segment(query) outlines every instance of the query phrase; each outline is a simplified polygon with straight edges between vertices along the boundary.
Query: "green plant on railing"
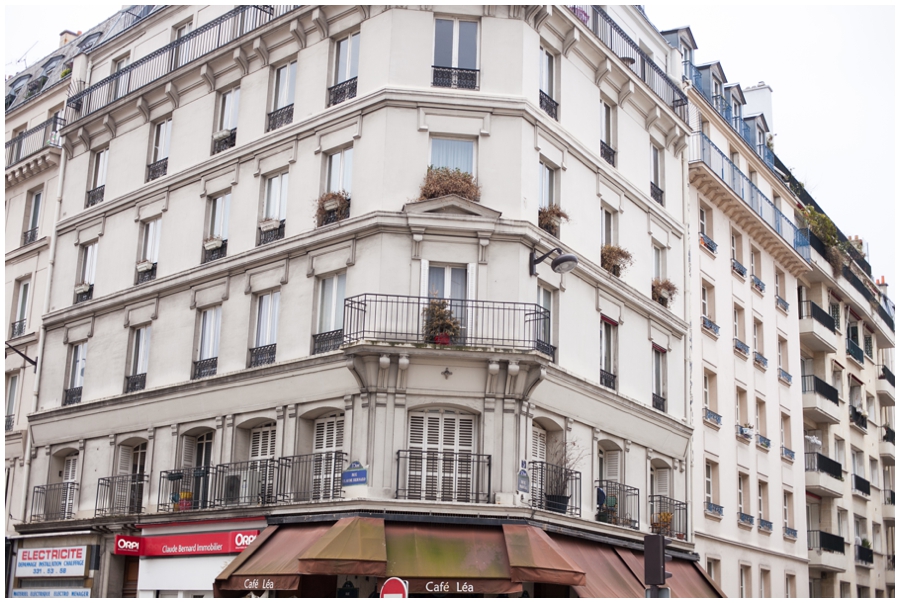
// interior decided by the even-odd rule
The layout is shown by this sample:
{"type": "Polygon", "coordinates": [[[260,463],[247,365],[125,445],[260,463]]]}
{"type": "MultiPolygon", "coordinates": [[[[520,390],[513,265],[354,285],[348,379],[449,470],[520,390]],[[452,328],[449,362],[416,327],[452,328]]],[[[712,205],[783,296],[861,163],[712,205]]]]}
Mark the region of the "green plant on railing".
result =
{"type": "Polygon", "coordinates": [[[60,79],[63,79],[67,77],[71,74],[72,70],[72,68],[70,67],[66,67],[61,71],[60,75],[60,79]]]}
{"type": "Polygon", "coordinates": [[[837,228],[828,216],[815,210],[812,206],[808,205],[801,210],[801,215],[813,234],[822,242],[826,249],[826,259],[832,267],[834,276],[838,277],[843,266],[851,263],[847,257],[847,247],[851,243],[839,241],[837,228]]]}
{"type": "Polygon", "coordinates": [[[872,543],[867,538],[863,538],[861,541],[861,545],[863,548],[870,549],[872,548],[872,543]]]}

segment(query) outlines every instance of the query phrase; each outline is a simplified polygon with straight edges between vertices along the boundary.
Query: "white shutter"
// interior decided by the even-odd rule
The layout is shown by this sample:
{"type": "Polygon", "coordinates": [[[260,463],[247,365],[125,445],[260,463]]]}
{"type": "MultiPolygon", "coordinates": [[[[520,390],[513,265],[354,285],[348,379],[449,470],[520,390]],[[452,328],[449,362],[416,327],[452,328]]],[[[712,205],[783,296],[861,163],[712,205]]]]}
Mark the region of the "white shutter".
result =
{"type": "Polygon", "coordinates": [[[196,460],[197,438],[193,436],[183,436],[182,451],[182,462],[181,464],[182,468],[192,468],[195,466],[196,460]]]}
{"type": "Polygon", "coordinates": [[[317,420],[315,425],[314,446],[314,452],[318,454],[313,458],[313,474],[312,499],[329,499],[338,497],[341,491],[340,472],[342,465],[342,458],[340,454],[343,442],[343,416],[334,416],[317,420]]]}
{"type": "Polygon", "coordinates": [[[605,472],[606,474],[605,479],[612,482],[621,483],[620,472],[620,451],[616,450],[617,451],[609,451],[605,452],[605,472]]]}
{"type": "Polygon", "coordinates": [[[427,298],[429,295],[428,289],[429,275],[429,261],[424,259],[420,260],[421,265],[420,286],[420,297],[427,298]]]}
{"type": "Polygon", "coordinates": [[[63,482],[75,482],[77,475],[76,471],[77,469],[78,455],[76,454],[65,457],[65,461],[63,473],[63,482]]]}
{"type": "Polygon", "coordinates": [[[118,458],[117,475],[128,475],[132,473],[133,448],[128,446],[118,446],[118,458]]]}
{"type": "MultiPolygon", "coordinates": [[[[46,499],[47,511],[54,513],[62,511],[64,517],[69,517],[73,513],[76,493],[76,489],[73,487],[64,489],[60,502],[60,510],[52,509],[53,496],[46,499]]],[[[65,457],[63,476],[63,482],[68,483],[76,482],[77,474],[78,453],[65,457]]]]}
{"type": "Polygon", "coordinates": [[[656,494],[668,497],[670,496],[669,483],[670,469],[661,469],[657,468],[655,472],[656,476],[656,494]]]}
{"type": "Polygon", "coordinates": [[[531,456],[533,461],[546,461],[546,453],[547,435],[545,430],[537,426],[533,426],[532,435],[532,451],[531,456]]]}

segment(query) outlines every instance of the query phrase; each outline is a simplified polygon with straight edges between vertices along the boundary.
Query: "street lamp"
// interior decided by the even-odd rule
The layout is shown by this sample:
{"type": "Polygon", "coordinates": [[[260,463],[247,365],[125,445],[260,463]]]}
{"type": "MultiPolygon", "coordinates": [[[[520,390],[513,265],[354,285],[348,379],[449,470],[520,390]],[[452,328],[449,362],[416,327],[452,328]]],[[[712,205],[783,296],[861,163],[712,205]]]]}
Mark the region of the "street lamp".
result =
{"type": "Polygon", "coordinates": [[[551,262],[551,269],[555,272],[560,274],[572,271],[578,265],[578,259],[575,255],[563,253],[562,249],[557,247],[552,249],[544,255],[537,257],[534,249],[530,252],[529,261],[529,271],[531,276],[537,276],[536,266],[548,258],[552,253],[556,252],[560,254],[551,262]]]}

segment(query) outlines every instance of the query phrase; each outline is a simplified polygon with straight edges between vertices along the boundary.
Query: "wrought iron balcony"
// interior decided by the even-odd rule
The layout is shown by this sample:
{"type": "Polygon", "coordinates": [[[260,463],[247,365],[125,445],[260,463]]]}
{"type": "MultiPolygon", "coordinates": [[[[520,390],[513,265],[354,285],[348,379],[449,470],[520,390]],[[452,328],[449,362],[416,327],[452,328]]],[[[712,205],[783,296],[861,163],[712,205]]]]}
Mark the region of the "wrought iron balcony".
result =
{"type": "Polygon", "coordinates": [[[313,335],[313,355],[320,354],[333,351],[338,350],[343,342],[344,334],[343,329],[320,333],[313,335]]]}
{"type": "Polygon", "coordinates": [[[601,158],[611,165],[615,167],[615,157],[616,151],[609,145],[601,140],[601,148],[600,150],[601,158]]]}
{"type": "Polygon", "coordinates": [[[27,319],[23,319],[11,323],[10,336],[10,340],[21,336],[25,334],[27,319]]]}
{"type": "Polygon", "coordinates": [[[276,344],[272,344],[249,349],[250,357],[249,366],[251,368],[275,363],[276,348],[276,344]]]}
{"type": "Polygon", "coordinates": [[[242,5],[230,11],[134,62],[93,85],[69,97],[66,104],[66,119],[71,123],[102,110],[126,95],[164,78],[169,74],[223,47],[280,17],[297,9],[300,5],[242,5]]]}
{"type": "Polygon", "coordinates": [[[804,454],[805,458],[805,471],[810,472],[818,472],[825,473],[836,479],[843,481],[842,466],[839,462],[829,458],[818,452],[808,452],[804,454]]]}
{"type": "Polygon", "coordinates": [[[81,386],[77,387],[74,387],[64,390],[63,406],[75,405],[80,403],[82,398],[82,387],[81,386]]]}
{"type": "Polygon", "coordinates": [[[597,501],[597,509],[596,520],[600,522],[624,527],[637,530],[640,526],[639,515],[639,492],[638,488],[607,480],[597,480],[596,485],[597,501]]]}
{"type": "Polygon", "coordinates": [[[75,506],[79,484],[75,482],[63,482],[61,483],[35,486],[33,492],[31,518],[31,522],[39,522],[65,520],[74,518],[75,506]]]}
{"type": "Polygon", "coordinates": [[[758,520],[758,528],[760,531],[769,532],[771,533],[773,530],[773,523],[760,517],[758,520]]]}
{"type": "Polygon", "coordinates": [[[778,295],[776,295],[776,306],[784,312],[786,313],[789,312],[789,303],[784,299],[778,295]]]}
{"type": "Polygon", "coordinates": [[[860,545],[855,545],[855,561],[867,565],[874,565],[874,554],[873,549],[860,545]]]}
{"type": "Polygon", "coordinates": [[[227,240],[223,240],[220,246],[212,249],[208,249],[204,248],[203,258],[202,263],[206,263],[227,257],[227,240]]]}
{"type": "Polygon", "coordinates": [[[863,351],[859,345],[854,341],[848,337],[846,340],[846,350],[847,354],[855,360],[861,365],[865,364],[864,363],[864,355],[863,351]]]}
{"type": "Polygon", "coordinates": [[[709,236],[704,233],[700,233],[699,237],[701,246],[705,248],[714,254],[717,254],[717,244],[709,236]]]}
{"type": "Polygon", "coordinates": [[[864,478],[856,474],[852,474],[852,480],[851,482],[853,490],[869,497],[871,493],[870,482],[864,478]]]}
{"type": "Polygon", "coordinates": [[[415,450],[398,450],[397,455],[397,487],[396,498],[404,500],[425,500],[450,502],[489,503],[491,491],[491,456],[486,454],[458,453],[439,451],[415,450]]]}
{"type": "Polygon", "coordinates": [[[144,512],[143,499],[145,485],[148,481],[148,474],[128,474],[99,478],[98,483],[97,495],[95,507],[95,517],[107,517],[140,514],[144,512]]]}
{"type": "Polygon", "coordinates": [[[747,274],[747,268],[740,263],[736,259],[732,258],[732,270],[741,277],[745,278],[747,274]]]}
{"type": "Polygon", "coordinates": [[[281,220],[280,225],[276,228],[265,230],[260,229],[259,234],[258,245],[264,245],[284,238],[285,234],[285,220],[281,220]]]}
{"type": "Polygon", "coordinates": [[[725,516],[724,515],[724,510],[723,506],[707,501],[705,504],[705,512],[721,517],[725,516]]]}
{"type": "Polygon", "coordinates": [[[622,60],[625,65],[639,78],[649,86],[651,90],[683,120],[687,122],[687,98],[679,85],[672,81],[650,56],[645,53],[599,5],[569,5],[568,7],[578,20],[585,24],[610,51],[622,60]]]}
{"type": "Polygon", "coordinates": [[[867,417],[863,415],[861,410],[853,405],[848,405],[848,410],[851,423],[863,430],[867,430],[868,426],[868,421],[867,417]]]}
{"type": "Polygon", "coordinates": [[[145,389],[146,381],[146,372],[125,377],[125,393],[131,393],[145,389]]]}
{"type": "Polygon", "coordinates": [[[195,361],[193,364],[192,379],[198,379],[216,375],[217,365],[217,357],[205,359],[195,361]]]}
{"type": "Polygon", "coordinates": [[[156,278],[157,270],[157,263],[153,263],[151,268],[149,270],[139,271],[137,272],[136,281],[136,285],[152,281],[156,278]]]}
{"type": "Polygon", "coordinates": [[[540,108],[551,117],[556,120],[558,120],[558,111],[559,103],[554,100],[546,93],[542,89],[539,92],[539,100],[540,108]]]}
{"type": "Polygon", "coordinates": [[[349,198],[344,209],[341,212],[341,208],[336,208],[326,211],[318,226],[323,226],[339,222],[339,221],[347,219],[350,217],[350,206],[351,202],[349,198]]]}
{"type": "Polygon", "coordinates": [[[886,380],[891,386],[895,386],[895,377],[891,370],[886,366],[880,364],[878,378],[886,380]]]}
{"type": "Polygon", "coordinates": [[[741,438],[748,441],[752,440],[753,434],[753,430],[749,426],[735,425],[736,429],[736,435],[741,438]]]}
{"type": "Polygon", "coordinates": [[[687,528],[688,524],[687,503],[659,495],[650,495],[648,498],[649,502],[651,531],[656,534],[662,534],[670,538],[674,538],[685,541],[687,540],[687,528]]]}
{"type": "Polygon", "coordinates": [[[751,275],[751,283],[754,289],[761,293],[765,293],[765,284],[755,275],[751,275]]]}
{"type": "Polygon", "coordinates": [[[183,468],[160,472],[158,495],[158,512],[181,512],[208,508],[212,506],[212,486],[215,474],[215,467],[207,466],[183,468]]]}
{"type": "Polygon", "coordinates": [[[148,165],[147,170],[147,182],[154,180],[167,174],[168,161],[168,157],[167,157],[148,165]]]}
{"type": "Polygon", "coordinates": [[[734,349],[738,352],[745,356],[749,356],[750,350],[749,346],[737,338],[734,338],[734,349]]]}
{"type": "Polygon", "coordinates": [[[802,385],[802,393],[814,392],[822,396],[836,405],[839,405],[839,397],[837,389],[818,377],[813,375],[805,375],[801,377],[802,385]]]}
{"type": "Polygon", "coordinates": [[[820,530],[810,530],[808,533],[808,550],[822,550],[835,553],[844,554],[845,542],[841,536],[834,535],[820,530]]]}
{"type": "Polygon", "coordinates": [[[22,240],[22,246],[27,245],[37,240],[38,233],[39,227],[34,227],[34,228],[27,230],[23,233],[22,240]]]}
{"type": "Polygon", "coordinates": [[[792,375],[786,371],[779,367],[778,372],[779,379],[783,382],[788,385],[792,385],[792,375]]]}
{"type": "Polygon", "coordinates": [[[14,165],[48,147],[60,147],[60,139],[58,131],[66,125],[65,119],[55,117],[19,134],[6,143],[5,150],[5,169],[8,169],[14,165]]]}
{"type": "Polygon", "coordinates": [[[236,142],[236,128],[232,128],[228,136],[213,141],[213,155],[231,148],[235,146],[236,142]]]}
{"type": "Polygon", "coordinates": [[[721,426],[722,424],[722,416],[708,408],[703,408],[703,416],[704,420],[715,424],[721,426]]]}
{"type": "Polygon", "coordinates": [[[338,451],[293,456],[280,458],[278,465],[276,499],[277,503],[309,503],[343,499],[342,474],[348,454],[338,451]]]}
{"type": "Polygon", "coordinates": [[[887,442],[891,444],[895,444],[895,430],[888,426],[884,426],[883,441],[887,442]]]}
{"type": "Polygon", "coordinates": [[[758,366],[764,370],[766,370],[768,365],[768,361],[762,354],[758,352],[754,352],[754,363],[758,366]]]}
{"type": "Polygon", "coordinates": [[[737,518],[739,523],[748,526],[754,526],[754,518],[752,515],[741,512],[737,512],[737,518]]]}
{"type": "Polygon", "coordinates": [[[553,358],[556,349],[548,342],[551,322],[550,311],[536,304],[463,299],[444,299],[368,293],[345,299],[344,344],[368,341],[395,343],[448,345],[454,347],[479,347],[526,350],[535,350],[553,358]],[[457,334],[432,333],[430,314],[436,306],[449,311],[451,318],[459,324],[457,334]]]}
{"type": "Polygon", "coordinates": [[[716,336],[720,335],[719,334],[719,326],[715,323],[708,317],[702,315],[702,327],[716,336]]]}
{"type": "Polygon", "coordinates": [[[354,77],[329,88],[328,90],[329,98],[329,106],[333,106],[341,103],[345,101],[356,97],[357,93],[357,84],[358,78],[354,77]]]}
{"type": "Polygon", "coordinates": [[[785,526],[783,529],[784,536],[788,538],[794,539],[798,539],[798,533],[797,529],[785,526]]]}
{"type": "Polygon", "coordinates": [[[432,66],[433,73],[432,84],[435,87],[475,90],[479,89],[479,69],[470,69],[432,66]]]}
{"type": "Polygon", "coordinates": [[[76,304],[91,300],[93,295],[94,285],[90,284],[87,290],[75,293],[74,303],[76,304]]]}
{"type": "Polygon", "coordinates": [[[659,204],[664,206],[664,191],[658,186],[654,183],[650,181],[650,194],[651,198],[659,204]]]}
{"type": "Polygon", "coordinates": [[[756,436],[757,441],[757,445],[767,450],[771,448],[771,440],[761,434],[757,433],[756,436]]]}
{"type": "Polygon", "coordinates": [[[541,461],[530,461],[528,465],[531,482],[531,504],[532,508],[578,517],[581,517],[581,472],[541,461]]]}
{"type": "Polygon", "coordinates": [[[613,374],[602,369],[600,369],[600,384],[611,389],[616,389],[616,380],[617,376],[613,374]]]}
{"type": "Polygon", "coordinates": [[[264,460],[248,461],[220,464],[215,467],[215,475],[212,500],[214,507],[254,506],[275,504],[276,500],[276,492],[275,485],[279,462],[273,458],[264,460]]]}
{"type": "Polygon", "coordinates": [[[104,200],[105,186],[106,185],[102,185],[87,192],[86,199],[85,208],[91,207],[103,201],[104,200]]]}
{"type": "Polygon", "coordinates": [[[289,124],[293,122],[294,104],[291,104],[268,113],[267,131],[272,131],[289,124]]]}
{"type": "Polygon", "coordinates": [[[653,408],[662,412],[667,412],[666,398],[660,395],[653,393],[652,396],[652,406],[653,408]]]}
{"type": "Polygon", "coordinates": [[[781,453],[782,457],[788,460],[793,461],[795,460],[795,452],[792,450],[782,445],[781,449],[781,453]]]}
{"type": "Polygon", "coordinates": [[[14,426],[15,418],[15,414],[9,414],[5,416],[5,431],[8,432],[13,430],[14,426]]]}

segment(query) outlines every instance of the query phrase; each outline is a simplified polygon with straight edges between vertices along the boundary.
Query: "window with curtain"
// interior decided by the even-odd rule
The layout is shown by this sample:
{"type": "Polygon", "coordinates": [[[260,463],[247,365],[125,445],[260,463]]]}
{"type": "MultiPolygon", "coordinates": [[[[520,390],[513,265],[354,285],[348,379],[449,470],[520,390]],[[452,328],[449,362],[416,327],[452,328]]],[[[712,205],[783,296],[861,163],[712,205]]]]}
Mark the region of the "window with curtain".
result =
{"type": "Polygon", "coordinates": [[[441,168],[458,169],[463,172],[474,174],[474,158],[475,142],[471,140],[464,140],[437,138],[432,138],[431,160],[430,165],[435,168],[441,168]]]}
{"type": "Polygon", "coordinates": [[[172,124],[172,119],[170,118],[156,124],[154,135],[154,144],[151,164],[169,157],[170,144],[172,124]]]}
{"type": "Polygon", "coordinates": [[[328,192],[337,192],[344,191],[349,195],[352,191],[353,151],[353,147],[349,147],[328,156],[328,192]]]}
{"type": "Polygon", "coordinates": [[[335,78],[335,85],[350,79],[356,78],[358,75],[360,34],[356,33],[342,40],[337,43],[335,78]]]}
{"type": "Polygon", "coordinates": [[[229,193],[212,199],[210,202],[208,233],[209,238],[217,237],[227,241],[228,235],[228,222],[230,206],[231,194],[229,193]]]}
{"type": "Polygon", "coordinates": [[[265,220],[284,220],[285,218],[288,188],[288,173],[287,172],[267,178],[266,183],[264,217],[265,220]]]}
{"type": "Polygon", "coordinates": [[[220,105],[219,126],[219,130],[228,130],[235,129],[237,125],[238,111],[240,95],[240,88],[238,87],[222,94],[220,105]]]}
{"type": "Polygon", "coordinates": [[[286,107],[294,103],[294,93],[296,73],[296,61],[295,61],[277,68],[275,72],[275,77],[273,101],[273,111],[286,107]]]}
{"type": "Polygon", "coordinates": [[[204,360],[218,357],[221,310],[221,306],[217,306],[203,311],[201,315],[200,341],[199,350],[199,359],[204,360]]]}
{"type": "Polygon", "coordinates": [[[276,344],[277,327],[280,297],[280,291],[276,291],[258,296],[257,321],[255,347],[261,347],[276,344]]]}
{"type": "Polygon", "coordinates": [[[141,254],[142,260],[150,261],[155,264],[158,260],[160,235],[161,217],[144,223],[143,227],[141,247],[141,254]]]}
{"type": "Polygon", "coordinates": [[[147,373],[148,366],[149,348],[151,330],[150,326],[134,329],[133,333],[131,371],[132,376],[147,373]]]}
{"type": "Polygon", "coordinates": [[[326,278],[320,280],[319,295],[319,326],[318,333],[324,333],[343,329],[343,319],[346,278],[346,274],[339,274],[334,276],[326,278]]]}

